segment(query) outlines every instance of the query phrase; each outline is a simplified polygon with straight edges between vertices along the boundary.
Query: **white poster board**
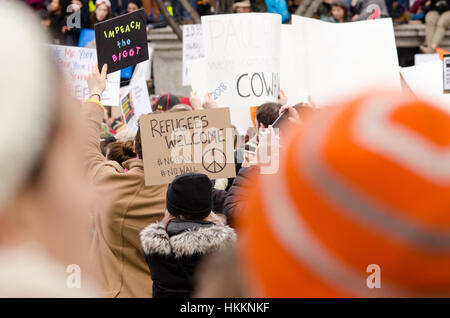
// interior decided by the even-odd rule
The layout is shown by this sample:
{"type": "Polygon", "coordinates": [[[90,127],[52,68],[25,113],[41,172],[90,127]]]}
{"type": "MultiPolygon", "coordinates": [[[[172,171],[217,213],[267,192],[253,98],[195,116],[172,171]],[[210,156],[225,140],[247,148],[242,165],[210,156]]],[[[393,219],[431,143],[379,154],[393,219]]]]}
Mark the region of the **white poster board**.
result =
{"type": "Polygon", "coordinates": [[[205,94],[207,93],[207,88],[206,90],[207,85],[206,70],[206,62],[205,58],[201,58],[187,62],[187,71],[189,75],[191,83],[192,91],[197,92],[200,98],[203,104],[205,94]]]}
{"type": "Polygon", "coordinates": [[[440,59],[424,63],[414,66],[401,68],[400,71],[405,81],[413,92],[417,97],[437,104],[441,108],[449,112],[450,112],[450,94],[443,94],[443,63],[440,59]]]}
{"type": "Polygon", "coordinates": [[[151,62],[153,53],[153,49],[154,50],[152,46],[148,45],[148,47],[149,59],[140,63],[138,63],[135,67],[132,77],[130,81],[131,83],[135,81],[137,79],[143,78],[146,80],[150,80],[151,78],[151,62]]]}
{"type": "Polygon", "coordinates": [[[134,80],[129,86],[121,88],[121,109],[125,124],[126,124],[128,129],[136,133],[138,129],[138,121],[141,115],[145,115],[153,111],[152,110],[149,96],[146,81],[144,77],[139,77],[134,80]]]}
{"type": "Polygon", "coordinates": [[[284,24],[281,26],[280,47],[280,87],[286,94],[288,98],[287,103],[292,106],[300,102],[308,102],[308,94],[306,81],[308,77],[300,75],[305,70],[305,66],[301,64],[305,61],[300,60],[296,54],[301,48],[300,43],[296,37],[293,26],[288,24],[284,24]]]}
{"type": "MultiPolygon", "coordinates": [[[[89,91],[87,83],[87,78],[97,64],[96,49],[67,46],[49,45],[50,51],[57,66],[61,72],[72,95],[81,101],[83,101],[89,98],[89,91]]],[[[110,73],[107,77],[106,88],[100,99],[104,105],[113,106],[119,106],[120,71],[110,73]]]]}
{"type": "Polygon", "coordinates": [[[280,14],[266,13],[237,14],[202,16],[203,42],[205,51],[207,90],[215,99],[219,107],[230,107],[232,123],[243,130],[253,125],[250,116],[250,107],[260,105],[266,102],[274,102],[278,101],[280,61],[280,40],[281,18],[280,14]]]}
{"type": "Polygon", "coordinates": [[[292,15],[292,24],[294,28],[296,42],[302,44],[297,47],[296,58],[304,63],[297,71],[296,78],[305,77],[298,81],[298,90],[307,92],[318,106],[327,106],[334,105],[337,100],[367,89],[372,89],[376,87],[381,89],[385,87],[391,90],[401,91],[400,75],[398,71],[398,60],[393,27],[391,19],[379,19],[348,23],[330,23],[308,18],[292,15]]]}
{"type": "Polygon", "coordinates": [[[438,54],[436,53],[433,53],[429,54],[415,54],[414,57],[415,65],[417,65],[431,61],[438,60],[440,59],[438,54]]]}
{"type": "Polygon", "coordinates": [[[188,70],[187,66],[190,61],[198,59],[204,57],[202,26],[201,24],[193,24],[189,25],[183,25],[183,45],[182,68],[182,80],[183,86],[187,86],[191,85],[191,81],[189,77],[188,70]]]}

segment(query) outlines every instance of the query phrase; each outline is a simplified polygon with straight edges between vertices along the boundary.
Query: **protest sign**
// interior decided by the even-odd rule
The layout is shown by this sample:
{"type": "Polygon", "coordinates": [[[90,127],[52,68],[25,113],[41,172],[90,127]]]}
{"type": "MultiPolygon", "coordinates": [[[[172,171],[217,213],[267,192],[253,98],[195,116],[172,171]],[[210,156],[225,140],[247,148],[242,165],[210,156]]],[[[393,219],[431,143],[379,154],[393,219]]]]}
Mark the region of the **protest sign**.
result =
{"type": "Polygon", "coordinates": [[[151,79],[151,65],[150,61],[152,57],[153,53],[153,49],[154,48],[149,45],[148,44],[149,58],[149,59],[143,62],[137,64],[134,70],[132,77],[130,81],[131,83],[140,78],[144,78],[146,81],[151,79]]]}
{"type": "Polygon", "coordinates": [[[409,67],[400,68],[400,71],[405,81],[413,93],[418,97],[435,103],[439,106],[448,111],[450,111],[450,107],[447,106],[450,104],[450,95],[443,93],[443,76],[442,71],[443,67],[443,63],[440,59],[409,67]]]}
{"type": "Polygon", "coordinates": [[[146,24],[147,19],[143,8],[140,10],[114,18],[95,24],[95,35],[98,59],[98,64],[100,69],[104,64],[108,64],[108,73],[110,73],[144,61],[149,58],[148,51],[146,24]]]}
{"type": "Polygon", "coordinates": [[[204,45],[206,64],[207,91],[213,96],[219,106],[230,107],[232,122],[240,128],[245,129],[251,125],[250,112],[250,106],[255,106],[267,102],[276,102],[278,98],[279,86],[280,52],[280,38],[281,18],[280,14],[266,13],[237,14],[202,16],[203,41],[204,45]]]}
{"type": "MultiPolygon", "coordinates": [[[[86,100],[89,96],[89,91],[87,83],[87,78],[97,63],[96,53],[95,49],[66,46],[49,45],[50,52],[56,64],[60,70],[72,95],[82,101],[86,100]]],[[[107,75],[106,88],[100,99],[104,105],[113,106],[119,106],[120,72],[115,72],[107,75]]]]}
{"type": "Polygon", "coordinates": [[[234,158],[234,137],[230,119],[230,113],[228,108],[213,109],[184,112],[170,112],[144,115],[140,118],[145,180],[146,185],[168,184],[178,175],[190,172],[204,173],[212,179],[234,177],[235,173],[234,158]]]}
{"type": "Polygon", "coordinates": [[[443,56],[443,90],[445,94],[446,94],[450,93],[450,54],[448,54],[443,56]]]}
{"type": "Polygon", "coordinates": [[[152,112],[146,81],[143,77],[139,77],[134,80],[128,87],[123,90],[121,101],[121,106],[123,117],[128,129],[132,131],[137,132],[138,128],[138,121],[141,115],[146,114],[152,112]]]}
{"type": "Polygon", "coordinates": [[[398,70],[398,62],[392,19],[380,19],[348,23],[330,23],[308,18],[293,15],[292,19],[295,35],[295,41],[302,44],[297,46],[296,57],[303,64],[296,71],[296,75],[290,79],[299,83],[297,89],[310,95],[318,105],[333,105],[337,99],[343,98],[350,94],[379,85],[380,88],[386,87],[397,91],[401,91],[400,76],[398,70]]]}
{"type": "Polygon", "coordinates": [[[191,83],[192,91],[197,92],[200,98],[203,104],[205,94],[207,93],[206,86],[207,88],[206,67],[206,63],[205,58],[200,58],[198,59],[189,61],[187,64],[187,69],[191,83]]]}
{"type": "Polygon", "coordinates": [[[302,90],[298,88],[306,88],[307,84],[305,83],[307,79],[306,76],[297,76],[306,68],[301,64],[305,61],[300,60],[296,55],[301,48],[299,45],[303,45],[296,38],[295,30],[293,26],[288,24],[284,24],[281,26],[280,47],[282,48],[280,51],[280,87],[286,94],[288,98],[287,102],[290,105],[294,105],[299,102],[308,102],[308,94],[307,89],[302,90]]]}
{"type": "Polygon", "coordinates": [[[132,100],[132,96],[130,88],[129,87],[121,97],[120,101],[122,114],[124,121],[128,129],[134,132],[137,132],[138,128],[138,124],[134,109],[134,105],[132,100]]]}
{"type": "Polygon", "coordinates": [[[415,54],[414,57],[414,64],[416,65],[424,63],[435,60],[439,60],[439,54],[435,53],[436,54],[415,54]]]}
{"type": "Polygon", "coordinates": [[[189,77],[187,65],[190,61],[198,59],[204,57],[203,42],[202,28],[201,24],[194,24],[190,25],[183,25],[183,47],[182,70],[182,81],[184,87],[192,84],[189,77]]]}

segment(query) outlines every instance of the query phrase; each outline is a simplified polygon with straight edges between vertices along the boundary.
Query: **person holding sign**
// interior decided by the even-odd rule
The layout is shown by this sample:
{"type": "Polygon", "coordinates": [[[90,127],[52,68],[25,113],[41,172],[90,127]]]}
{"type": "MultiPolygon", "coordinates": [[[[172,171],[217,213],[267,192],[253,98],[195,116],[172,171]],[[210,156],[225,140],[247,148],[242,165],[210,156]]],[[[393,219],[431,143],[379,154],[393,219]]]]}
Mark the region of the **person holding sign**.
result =
{"type": "Polygon", "coordinates": [[[86,161],[89,175],[96,186],[97,192],[104,197],[110,196],[114,201],[107,213],[94,213],[96,225],[92,248],[93,267],[103,290],[103,295],[107,297],[152,297],[152,287],[149,278],[150,272],[143,256],[140,252],[139,231],[150,223],[162,220],[165,208],[165,196],[167,189],[167,185],[145,186],[142,149],[139,129],[136,135],[134,146],[136,158],[130,159],[120,164],[114,161],[107,160],[100,151],[99,139],[101,123],[104,115],[103,106],[98,98],[105,88],[107,65],[103,65],[101,75],[96,66],[88,78],[88,84],[91,96],[82,107],[82,113],[86,123],[89,141],[86,146],[87,156],[86,161]]]}

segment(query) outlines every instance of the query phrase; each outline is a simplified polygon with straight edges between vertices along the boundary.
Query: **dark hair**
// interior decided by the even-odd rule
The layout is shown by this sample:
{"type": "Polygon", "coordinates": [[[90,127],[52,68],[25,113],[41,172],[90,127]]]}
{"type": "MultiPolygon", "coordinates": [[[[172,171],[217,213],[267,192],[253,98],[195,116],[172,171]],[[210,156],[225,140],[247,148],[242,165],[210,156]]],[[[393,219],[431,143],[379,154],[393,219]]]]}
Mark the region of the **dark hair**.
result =
{"type": "Polygon", "coordinates": [[[141,0],[129,0],[127,5],[128,7],[128,4],[133,3],[139,8],[142,8],[142,4],[141,0]]]}
{"type": "Polygon", "coordinates": [[[106,151],[107,147],[109,144],[117,141],[115,137],[113,136],[109,137],[107,137],[101,140],[100,143],[100,148],[103,155],[106,156],[106,151]]]}
{"type": "Polygon", "coordinates": [[[133,146],[133,142],[134,141],[131,140],[124,142],[116,142],[110,143],[107,147],[108,150],[109,148],[109,153],[107,159],[115,161],[122,165],[122,163],[130,159],[135,157],[136,154],[134,153],[133,146]]]}
{"type": "Polygon", "coordinates": [[[262,123],[265,128],[266,128],[274,122],[279,116],[279,111],[282,105],[277,103],[271,103],[265,103],[261,105],[257,108],[256,117],[256,119],[258,123],[262,123]]]}
{"type": "Polygon", "coordinates": [[[49,20],[51,15],[49,14],[51,13],[46,10],[41,10],[40,13],[40,19],[43,20],[49,20]]]}
{"type": "Polygon", "coordinates": [[[139,159],[143,159],[142,149],[140,125],[140,121],[139,120],[138,129],[135,138],[135,143],[136,153],[139,159]]]}

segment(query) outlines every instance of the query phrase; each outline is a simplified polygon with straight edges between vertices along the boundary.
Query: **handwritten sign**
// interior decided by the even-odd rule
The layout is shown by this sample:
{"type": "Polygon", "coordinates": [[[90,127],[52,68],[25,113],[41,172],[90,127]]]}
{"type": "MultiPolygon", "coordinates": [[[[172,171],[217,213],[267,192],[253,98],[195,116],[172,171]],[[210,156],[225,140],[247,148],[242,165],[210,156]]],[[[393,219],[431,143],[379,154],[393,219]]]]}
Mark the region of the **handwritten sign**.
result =
{"type": "Polygon", "coordinates": [[[95,34],[99,68],[108,63],[108,73],[113,72],[149,59],[147,41],[146,23],[147,19],[143,8],[140,10],[95,24],[95,34]]]}
{"type": "Polygon", "coordinates": [[[183,48],[182,69],[183,71],[182,76],[182,80],[183,86],[191,85],[191,81],[188,72],[188,66],[187,66],[190,61],[198,59],[204,57],[203,42],[202,28],[201,24],[194,24],[190,25],[183,25],[183,48]]]}
{"type": "MultiPolygon", "coordinates": [[[[83,101],[89,97],[89,91],[87,83],[87,78],[97,63],[96,51],[93,49],[68,46],[49,45],[50,52],[56,64],[61,72],[72,95],[78,99],[83,101]]],[[[105,90],[101,97],[102,103],[109,106],[119,106],[120,72],[115,72],[108,75],[105,90]]]]}
{"type": "Polygon", "coordinates": [[[141,115],[147,114],[152,112],[146,81],[143,76],[135,79],[123,92],[121,100],[121,108],[123,117],[128,129],[132,131],[137,132],[138,128],[138,121],[141,115]]]}
{"type": "Polygon", "coordinates": [[[230,120],[230,113],[228,108],[213,109],[196,111],[170,112],[144,115],[140,118],[145,180],[146,185],[168,184],[178,175],[185,173],[194,172],[204,173],[212,179],[234,177],[235,173],[234,160],[234,149],[233,145],[234,139],[233,131],[230,120]]]}
{"type": "Polygon", "coordinates": [[[281,18],[280,14],[266,13],[214,15],[202,17],[203,40],[205,53],[206,65],[207,92],[218,92],[216,100],[218,106],[226,106],[230,105],[232,122],[240,128],[245,129],[252,124],[250,114],[250,106],[262,104],[266,102],[276,102],[278,98],[279,86],[280,56],[280,38],[281,18]]]}

